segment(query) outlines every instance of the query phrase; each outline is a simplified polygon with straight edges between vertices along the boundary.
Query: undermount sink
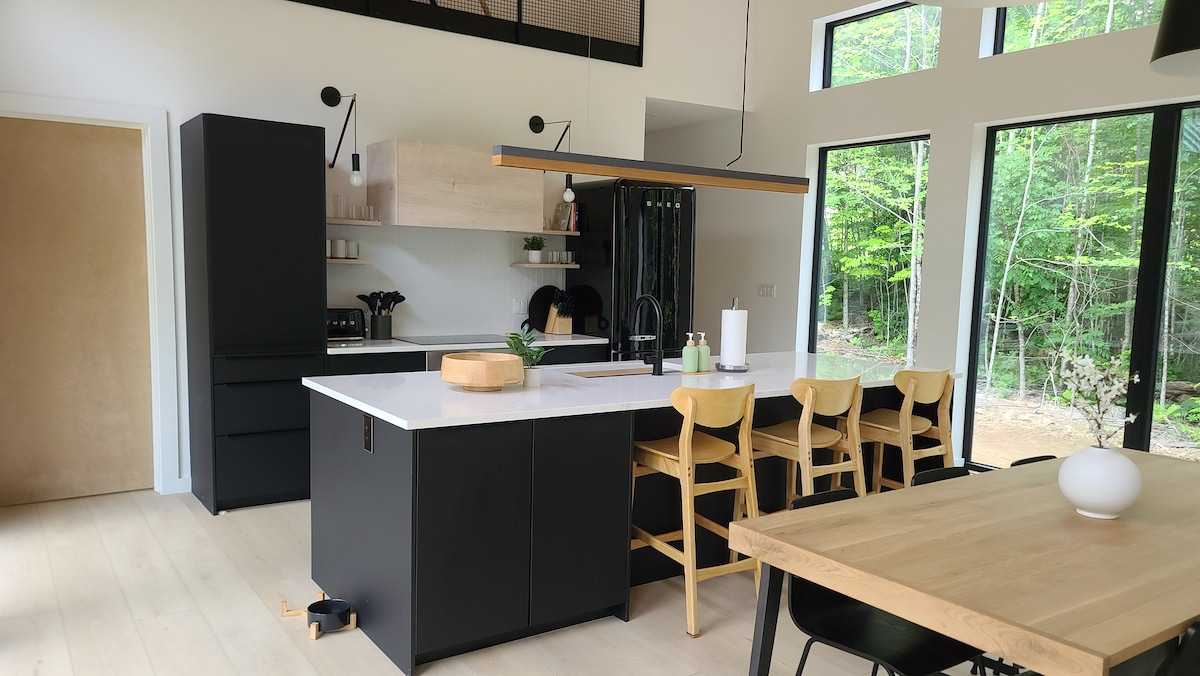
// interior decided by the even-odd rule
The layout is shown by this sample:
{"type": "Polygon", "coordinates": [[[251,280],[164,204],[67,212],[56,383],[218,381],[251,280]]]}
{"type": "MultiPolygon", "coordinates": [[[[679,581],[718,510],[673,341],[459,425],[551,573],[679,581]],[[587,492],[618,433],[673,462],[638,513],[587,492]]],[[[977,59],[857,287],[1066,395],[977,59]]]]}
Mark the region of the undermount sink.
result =
{"type": "Polygon", "coordinates": [[[648,375],[652,375],[652,367],[648,366],[640,366],[615,369],[583,371],[570,372],[569,375],[588,379],[648,375]]]}

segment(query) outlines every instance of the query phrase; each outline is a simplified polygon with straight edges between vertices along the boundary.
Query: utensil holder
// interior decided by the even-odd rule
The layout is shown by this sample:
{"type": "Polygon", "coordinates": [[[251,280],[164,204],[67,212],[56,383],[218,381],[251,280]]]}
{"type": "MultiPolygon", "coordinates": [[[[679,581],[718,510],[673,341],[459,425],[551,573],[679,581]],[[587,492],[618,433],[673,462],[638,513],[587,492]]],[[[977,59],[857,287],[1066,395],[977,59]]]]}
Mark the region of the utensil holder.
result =
{"type": "Polygon", "coordinates": [[[370,317],[370,337],[374,340],[387,340],[392,338],[392,315],[374,315],[370,317]]]}

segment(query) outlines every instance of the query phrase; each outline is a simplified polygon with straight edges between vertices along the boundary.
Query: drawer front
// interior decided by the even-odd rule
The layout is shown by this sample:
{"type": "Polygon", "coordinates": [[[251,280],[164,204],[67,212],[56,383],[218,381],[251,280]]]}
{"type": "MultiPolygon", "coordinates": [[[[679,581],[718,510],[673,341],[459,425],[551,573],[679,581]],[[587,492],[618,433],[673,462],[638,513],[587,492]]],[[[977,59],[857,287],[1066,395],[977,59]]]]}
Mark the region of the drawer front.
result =
{"type": "Polygon", "coordinates": [[[401,353],[332,355],[328,359],[327,374],[332,375],[350,375],[407,372],[417,372],[425,370],[425,352],[407,352],[401,353]]]}
{"type": "Polygon", "coordinates": [[[309,430],[215,437],[215,501],[217,509],[227,509],[309,498],[310,488],[309,457],[309,430]]]}
{"type": "Polygon", "coordinates": [[[227,384],[214,386],[214,429],[216,435],[228,435],[302,429],[309,427],[309,418],[307,389],[298,381],[227,384]]]}
{"type": "Polygon", "coordinates": [[[213,357],[213,382],[217,384],[282,380],[297,380],[303,377],[324,375],[325,355],[317,354],[239,357],[213,357]]]}

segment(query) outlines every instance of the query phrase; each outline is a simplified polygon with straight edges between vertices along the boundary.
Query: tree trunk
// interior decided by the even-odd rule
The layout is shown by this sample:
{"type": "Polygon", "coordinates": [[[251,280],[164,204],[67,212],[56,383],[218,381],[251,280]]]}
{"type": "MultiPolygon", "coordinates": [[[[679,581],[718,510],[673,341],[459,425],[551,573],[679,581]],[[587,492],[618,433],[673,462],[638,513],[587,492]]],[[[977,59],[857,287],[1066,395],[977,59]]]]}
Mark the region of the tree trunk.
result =
{"type": "Polygon", "coordinates": [[[1015,320],[1016,325],[1018,345],[1018,360],[1019,378],[1018,397],[1023,401],[1026,396],[1026,339],[1023,322],[1019,320],[1015,320]]]}
{"type": "Polygon", "coordinates": [[[842,278],[842,318],[843,330],[848,332],[850,330],[849,283],[849,276],[843,271],[842,278]]]}
{"type": "MultiPolygon", "coordinates": [[[[998,291],[995,318],[995,326],[992,338],[991,348],[986,371],[985,390],[990,392],[992,388],[997,347],[1000,329],[1003,322],[1004,299],[1007,291],[1007,283],[1013,264],[1016,248],[1019,242],[1023,225],[1029,206],[1031,190],[1033,180],[1036,155],[1036,128],[1029,128],[1030,137],[1028,154],[1027,177],[1024,188],[1021,206],[1009,248],[998,291]]],[[[1039,14],[1043,6],[1039,5],[1039,14]]]]}
{"type": "Polygon", "coordinates": [[[908,287],[906,353],[906,363],[910,365],[914,363],[914,352],[919,326],[919,306],[922,277],[923,253],[923,206],[921,202],[922,176],[926,150],[923,142],[918,141],[911,144],[914,160],[913,203],[910,232],[910,274],[908,287]]]}

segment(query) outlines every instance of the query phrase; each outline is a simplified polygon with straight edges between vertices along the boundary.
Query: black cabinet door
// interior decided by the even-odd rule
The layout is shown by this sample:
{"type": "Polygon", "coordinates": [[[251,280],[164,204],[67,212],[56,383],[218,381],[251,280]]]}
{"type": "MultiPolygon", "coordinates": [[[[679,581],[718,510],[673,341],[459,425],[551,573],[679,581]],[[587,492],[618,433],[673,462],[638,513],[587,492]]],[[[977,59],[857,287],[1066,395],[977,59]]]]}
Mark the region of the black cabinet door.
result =
{"type": "Polygon", "coordinates": [[[533,626],[555,623],[625,603],[628,588],[630,520],[629,501],[632,437],[632,414],[624,412],[537,420],[534,429],[533,476],[533,503],[530,618],[533,626]]]}
{"type": "Polygon", "coordinates": [[[214,404],[214,430],[216,435],[231,435],[288,430],[308,429],[309,425],[309,390],[298,381],[282,381],[278,382],[226,384],[213,386],[214,404]]]}
{"type": "Polygon", "coordinates": [[[214,354],[275,353],[287,351],[324,352],[325,275],[324,248],[324,135],[323,128],[216,115],[204,115],[206,208],[212,349],[214,354]]]}
{"type": "Polygon", "coordinates": [[[472,644],[526,628],[529,624],[530,500],[532,421],[515,422],[417,431],[416,641],[418,658],[472,644]]]}
{"type": "Polygon", "coordinates": [[[214,447],[215,503],[217,510],[309,498],[310,487],[309,430],[290,431],[215,437],[214,447]]]}
{"type": "Polygon", "coordinates": [[[596,345],[574,346],[552,348],[544,357],[542,364],[547,365],[570,364],[610,361],[609,348],[607,344],[596,345]]]}

